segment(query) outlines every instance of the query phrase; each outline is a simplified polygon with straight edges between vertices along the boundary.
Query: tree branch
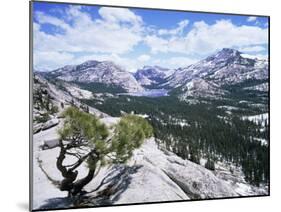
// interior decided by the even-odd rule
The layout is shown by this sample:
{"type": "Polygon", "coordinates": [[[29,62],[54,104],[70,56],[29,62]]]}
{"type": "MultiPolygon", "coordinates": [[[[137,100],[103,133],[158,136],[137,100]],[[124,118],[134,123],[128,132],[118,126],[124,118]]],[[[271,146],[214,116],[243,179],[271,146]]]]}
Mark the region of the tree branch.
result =
{"type": "Polygon", "coordinates": [[[82,156],[78,153],[73,153],[66,151],[66,154],[69,155],[76,157],[78,160],[81,159],[82,156]]]}
{"type": "Polygon", "coordinates": [[[79,159],[73,167],[68,170],[71,170],[72,171],[81,165],[88,157],[94,153],[95,153],[95,150],[93,150],[87,154],[79,159]]]}

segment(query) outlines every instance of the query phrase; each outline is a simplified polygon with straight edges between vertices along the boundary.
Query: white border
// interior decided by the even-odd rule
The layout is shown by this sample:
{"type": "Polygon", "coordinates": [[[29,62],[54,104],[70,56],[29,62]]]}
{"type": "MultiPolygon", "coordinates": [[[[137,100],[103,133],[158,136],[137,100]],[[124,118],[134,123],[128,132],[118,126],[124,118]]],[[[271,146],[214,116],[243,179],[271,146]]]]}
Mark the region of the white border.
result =
{"type": "MultiPolygon", "coordinates": [[[[26,0],[18,0],[16,1],[5,1],[1,2],[0,20],[1,22],[1,58],[1,81],[0,85],[1,99],[1,127],[1,140],[0,167],[1,171],[0,178],[1,185],[0,194],[1,198],[0,211],[11,211],[15,212],[28,210],[28,164],[29,110],[29,101],[28,97],[29,91],[29,56],[28,52],[29,46],[28,26],[29,20],[29,2],[26,0]]],[[[227,211],[232,212],[252,210],[256,212],[263,211],[270,211],[280,207],[279,200],[279,191],[281,178],[280,173],[280,160],[281,142],[278,136],[280,115],[280,82],[281,78],[280,57],[280,42],[281,38],[280,27],[281,14],[280,9],[279,2],[275,0],[237,0],[233,1],[225,0],[137,0],[73,0],[67,0],[70,2],[75,2],[126,6],[148,7],[202,11],[270,15],[271,17],[271,197],[236,199],[162,204],[99,208],[89,209],[76,209],[67,211],[84,211],[97,210],[122,212],[141,211],[145,210],[150,211],[194,211],[198,212],[203,211],[227,211]]]]}

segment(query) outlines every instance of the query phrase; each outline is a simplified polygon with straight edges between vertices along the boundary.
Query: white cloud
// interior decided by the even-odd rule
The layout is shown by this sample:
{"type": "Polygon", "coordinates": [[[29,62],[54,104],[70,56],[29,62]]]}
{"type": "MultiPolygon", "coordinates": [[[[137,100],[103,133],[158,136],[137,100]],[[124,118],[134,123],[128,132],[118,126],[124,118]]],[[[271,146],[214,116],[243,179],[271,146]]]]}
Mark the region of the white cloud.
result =
{"type": "Polygon", "coordinates": [[[222,48],[227,47],[238,47],[247,45],[251,45],[264,44],[268,42],[268,34],[267,29],[263,29],[256,26],[245,26],[247,25],[238,26],[234,25],[230,20],[218,20],[214,25],[209,25],[204,22],[200,22],[194,23],[194,27],[188,34],[186,38],[186,43],[190,51],[195,52],[206,51],[204,52],[209,53],[222,48]]]}
{"type": "Polygon", "coordinates": [[[145,62],[149,61],[151,57],[149,55],[145,54],[141,55],[137,58],[140,62],[145,62]]]}
{"type": "Polygon", "coordinates": [[[267,29],[260,28],[256,26],[245,26],[247,25],[238,26],[234,25],[230,20],[219,20],[215,23],[210,25],[203,21],[195,22],[193,25],[191,30],[184,36],[174,36],[170,38],[164,38],[157,36],[153,35],[146,37],[145,41],[147,45],[151,48],[151,53],[164,52],[177,52],[187,54],[192,54],[207,55],[215,51],[226,47],[233,48],[238,48],[242,46],[257,45],[266,44],[268,41],[268,33],[267,29]]]}
{"type": "Polygon", "coordinates": [[[163,67],[174,68],[185,67],[187,66],[195,63],[198,62],[198,59],[195,59],[187,57],[172,57],[168,59],[157,59],[153,61],[155,65],[158,65],[163,67]]]}
{"type": "Polygon", "coordinates": [[[170,66],[177,67],[177,68],[180,67],[184,67],[195,63],[199,61],[197,59],[193,59],[186,57],[173,57],[168,60],[168,64],[170,64],[170,66]]]}
{"type": "Polygon", "coordinates": [[[263,46],[245,46],[247,47],[243,47],[239,48],[239,51],[244,52],[260,52],[266,50],[263,46]]]}
{"type": "Polygon", "coordinates": [[[71,63],[75,57],[71,54],[63,52],[63,53],[48,51],[44,52],[40,51],[38,52],[34,52],[34,59],[33,57],[34,62],[34,66],[35,70],[41,71],[45,71],[55,69],[59,67],[63,66],[67,64],[71,64],[71,63]]]}
{"type": "Polygon", "coordinates": [[[35,23],[34,32],[34,47],[37,51],[48,52],[52,51],[59,52],[67,52],[72,53],[76,52],[101,53],[112,53],[119,54],[128,52],[132,50],[134,46],[138,44],[141,40],[141,31],[140,24],[141,20],[139,16],[133,16],[135,14],[124,9],[115,8],[109,11],[102,8],[100,10],[102,15],[101,19],[92,20],[91,16],[87,13],[81,11],[79,7],[73,6],[66,11],[68,21],[71,21],[71,25],[62,19],[58,19],[49,15],[42,13],[36,13],[36,19],[39,24],[35,23]],[[47,23],[64,30],[64,33],[48,34],[40,30],[40,25],[47,23]],[[122,21],[131,21],[131,24],[122,25],[122,21]],[[120,15],[118,16],[118,11],[120,11],[120,15]]]}
{"type": "Polygon", "coordinates": [[[142,18],[129,9],[117,8],[109,8],[103,7],[98,10],[100,18],[93,19],[90,14],[78,6],[71,6],[63,11],[60,19],[54,16],[39,12],[35,12],[34,35],[34,60],[36,69],[54,69],[69,64],[77,64],[89,60],[110,60],[122,66],[128,70],[133,71],[147,63],[154,66],[153,62],[157,63],[162,66],[173,67],[185,66],[194,62],[191,56],[196,56],[203,57],[220,49],[226,47],[232,47],[237,48],[244,52],[259,52],[264,50],[262,45],[268,43],[268,29],[260,28],[257,26],[238,26],[234,24],[229,20],[219,20],[212,24],[208,24],[203,21],[193,23],[189,32],[185,33],[185,28],[189,25],[189,20],[183,20],[177,23],[176,27],[168,29],[160,29],[155,26],[147,25],[142,18]],[[136,45],[145,45],[149,47],[150,51],[142,51],[140,56],[134,59],[121,56],[135,50],[136,45]],[[182,57],[172,57],[166,60],[159,59],[159,53],[182,53],[182,57]],[[43,30],[44,24],[51,24],[55,29],[52,34],[43,30]]]}
{"type": "Polygon", "coordinates": [[[154,54],[158,52],[167,52],[168,50],[168,42],[169,44],[168,40],[165,39],[157,36],[155,35],[149,35],[144,38],[144,42],[151,48],[151,52],[154,54]]]}
{"type": "Polygon", "coordinates": [[[37,12],[35,15],[37,21],[38,19],[39,24],[45,24],[47,23],[63,29],[65,30],[69,30],[70,28],[70,26],[60,19],[58,19],[58,18],[47,15],[46,15],[42,12],[37,12]]]}
{"type": "Polygon", "coordinates": [[[255,58],[263,60],[266,59],[267,60],[268,59],[268,55],[264,54],[241,54],[241,56],[246,58],[257,59],[255,58]]]}
{"type": "Polygon", "coordinates": [[[247,21],[249,22],[253,22],[257,20],[257,17],[253,16],[249,16],[251,17],[248,17],[247,21]]]}
{"type": "Polygon", "coordinates": [[[189,23],[189,20],[186,19],[181,21],[178,23],[178,25],[181,30],[185,28],[189,23]]]}
{"type": "Polygon", "coordinates": [[[188,53],[185,41],[183,37],[173,36],[167,39],[154,35],[149,35],[144,38],[144,43],[150,47],[151,51],[151,53],[155,55],[156,54],[160,52],[165,53],[171,52],[176,53],[188,53]]]}
{"type": "Polygon", "coordinates": [[[128,9],[122,8],[118,8],[102,7],[99,11],[100,16],[105,20],[112,23],[121,22],[126,22],[134,24],[140,24],[142,23],[142,19],[141,17],[136,15],[128,9]]]}
{"type": "Polygon", "coordinates": [[[178,25],[178,27],[170,30],[166,29],[160,29],[158,32],[159,35],[177,35],[182,34],[185,27],[189,24],[189,20],[184,20],[180,21],[177,25],[178,25]]]}

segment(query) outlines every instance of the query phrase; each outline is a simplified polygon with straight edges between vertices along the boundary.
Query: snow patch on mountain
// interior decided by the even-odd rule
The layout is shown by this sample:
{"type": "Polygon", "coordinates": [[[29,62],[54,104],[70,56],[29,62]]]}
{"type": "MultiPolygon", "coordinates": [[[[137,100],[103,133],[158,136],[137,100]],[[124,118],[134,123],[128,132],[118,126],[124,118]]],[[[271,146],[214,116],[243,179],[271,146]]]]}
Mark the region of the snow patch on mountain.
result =
{"type": "Polygon", "coordinates": [[[219,86],[214,83],[206,81],[206,80],[200,78],[196,78],[187,83],[188,84],[183,85],[181,89],[183,93],[180,97],[180,98],[184,99],[187,97],[218,97],[223,95],[227,92],[219,88],[219,86]]]}
{"type": "Polygon", "coordinates": [[[259,123],[263,126],[265,126],[266,122],[267,124],[269,120],[268,119],[269,115],[268,117],[268,113],[262,113],[264,114],[260,114],[251,116],[244,116],[243,115],[242,120],[248,120],[254,122],[255,124],[259,124],[259,123]]]}

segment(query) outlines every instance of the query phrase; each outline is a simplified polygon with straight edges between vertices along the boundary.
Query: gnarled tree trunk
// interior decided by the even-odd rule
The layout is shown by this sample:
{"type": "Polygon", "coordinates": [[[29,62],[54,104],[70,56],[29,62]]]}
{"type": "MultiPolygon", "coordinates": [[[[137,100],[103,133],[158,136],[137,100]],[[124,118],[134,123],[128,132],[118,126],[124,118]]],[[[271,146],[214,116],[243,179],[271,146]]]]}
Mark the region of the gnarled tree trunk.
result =
{"type": "Polygon", "coordinates": [[[64,147],[64,146],[61,139],[60,141],[60,151],[59,155],[57,159],[56,165],[58,169],[61,173],[64,178],[61,182],[60,185],[60,190],[63,191],[68,191],[69,196],[74,196],[81,192],[84,186],[88,184],[94,177],[95,172],[96,168],[95,167],[91,167],[88,172],[87,176],[75,182],[76,178],[77,178],[78,172],[79,171],[75,170],[84,161],[89,157],[95,162],[97,162],[97,161],[93,155],[93,151],[89,153],[83,157],[78,160],[77,163],[70,168],[68,168],[62,164],[66,156],[67,151],[67,147],[64,147]]]}

